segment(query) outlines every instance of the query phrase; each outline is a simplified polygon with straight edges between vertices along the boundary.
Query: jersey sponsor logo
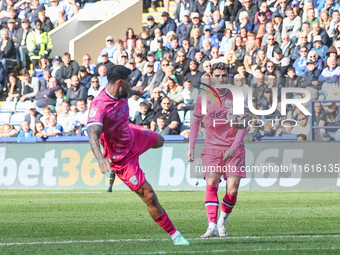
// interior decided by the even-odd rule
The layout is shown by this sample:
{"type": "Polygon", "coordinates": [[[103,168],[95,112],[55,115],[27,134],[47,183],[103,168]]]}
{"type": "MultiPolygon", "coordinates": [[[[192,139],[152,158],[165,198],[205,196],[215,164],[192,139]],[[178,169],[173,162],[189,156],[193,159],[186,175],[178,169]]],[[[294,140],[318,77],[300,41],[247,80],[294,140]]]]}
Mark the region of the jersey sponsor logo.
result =
{"type": "Polygon", "coordinates": [[[134,176],[130,178],[129,181],[130,181],[132,185],[136,186],[138,183],[138,178],[137,180],[136,176],[134,176]]]}
{"type": "Polygon", "coordinates": [[[90,113],[89,116],[91,118],[93,118],[96,114],[98,109],[96,108],[92,108],[90,113]]]}

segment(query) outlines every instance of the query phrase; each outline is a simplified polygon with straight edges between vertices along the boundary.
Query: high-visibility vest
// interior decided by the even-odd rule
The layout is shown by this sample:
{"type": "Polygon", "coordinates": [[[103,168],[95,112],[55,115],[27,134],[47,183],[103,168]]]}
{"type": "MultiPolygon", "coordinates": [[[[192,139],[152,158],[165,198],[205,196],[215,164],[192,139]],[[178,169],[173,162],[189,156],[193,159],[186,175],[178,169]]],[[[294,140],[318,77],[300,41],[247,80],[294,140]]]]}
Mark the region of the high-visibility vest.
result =
{"type": "Polygon", "coordinates": [[[30,32],[29,32],[26,39],[26,44],[29,55],[31,60],[36,59],[40,59],[42,54],[44,54],[49,55],[53,47],[53,44],[50,35],[46,32],[44,31],[39,34],[34,30],[30,32]]]}

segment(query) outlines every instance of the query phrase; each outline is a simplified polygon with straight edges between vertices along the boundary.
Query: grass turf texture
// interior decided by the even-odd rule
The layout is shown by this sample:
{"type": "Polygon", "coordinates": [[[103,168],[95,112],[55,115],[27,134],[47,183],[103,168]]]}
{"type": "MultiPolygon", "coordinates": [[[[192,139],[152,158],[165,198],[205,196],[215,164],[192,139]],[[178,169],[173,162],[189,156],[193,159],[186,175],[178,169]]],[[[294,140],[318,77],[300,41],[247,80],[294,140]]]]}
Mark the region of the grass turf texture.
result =
{"type": "MultiPolygon", "coordinates": [[[[340,254],[340,192],[315,191],[311,192],[256,191],[239,193],[237,205],[228,219],[227,228],[230,237],[206,239],[199,238],[206,230],[207,225],[204,204],[204,191],[184,192],[157,192],[160,201],[176,226],[191,243],[191,246],[174,247],[169,237],[149,216],[145,206],[138,196],[128,191],[113,191],[113,193],[80,191],[0,191],[0,254],[197,254],[309,254],[340,254]]],[[[219,191],[219,199],[223,198],[223,193],[219,191]]]]}

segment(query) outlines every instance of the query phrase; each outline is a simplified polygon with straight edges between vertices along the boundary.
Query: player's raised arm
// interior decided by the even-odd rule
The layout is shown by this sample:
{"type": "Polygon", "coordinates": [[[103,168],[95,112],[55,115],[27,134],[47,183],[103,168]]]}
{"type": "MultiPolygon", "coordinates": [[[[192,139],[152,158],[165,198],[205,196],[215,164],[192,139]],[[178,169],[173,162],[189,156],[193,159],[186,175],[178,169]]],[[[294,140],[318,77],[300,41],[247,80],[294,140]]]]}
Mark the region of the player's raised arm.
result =
{"type": "Polygon", "coordinates": [[[89,137],[89,142],[92,150],[99,164],[101,172],[104,174],[111,171],[111,166],[110,168],[111,163],[111,159],[104,158],[100,148],[99,139],[99,137],[102,131],[102,127],[103,126],[94,124],[87,127],[87,129],[89,137]]]}

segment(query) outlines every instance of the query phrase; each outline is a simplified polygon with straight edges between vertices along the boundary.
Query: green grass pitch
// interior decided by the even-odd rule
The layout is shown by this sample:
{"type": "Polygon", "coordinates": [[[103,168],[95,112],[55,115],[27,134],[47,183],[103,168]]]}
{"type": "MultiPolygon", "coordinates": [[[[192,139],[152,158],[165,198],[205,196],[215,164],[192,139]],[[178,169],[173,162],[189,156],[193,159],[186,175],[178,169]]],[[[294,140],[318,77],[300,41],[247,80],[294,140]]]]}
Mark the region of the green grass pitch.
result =
{"type": "MultiPolygon", "coordinates": [[[[230,237],[223,238],[201,239],[200,236],[205,232],[207,225],[204,204],[204,191],[183,192],[157,192],[160,201],[175,225],[192,244],[186,247],[174,246],[169,237],[149,216],[145,206],[135,193],[127,191],[115,191],[111,193],[93,191],[7,191],[1,190],[0,195],[0,254],[309,254],[340,254],[340,192],[316,191],[301,192],[265,191],[239,192],[237,205],[228,219],[227,228],[230,237]]],[[[219,200],[224,194],[219,191],[219,200]]]]}

